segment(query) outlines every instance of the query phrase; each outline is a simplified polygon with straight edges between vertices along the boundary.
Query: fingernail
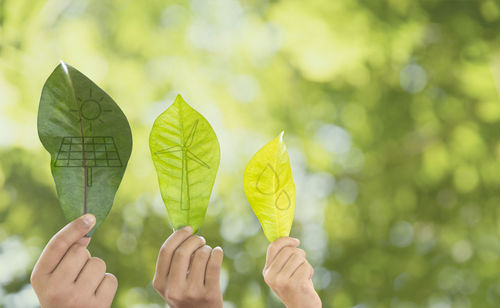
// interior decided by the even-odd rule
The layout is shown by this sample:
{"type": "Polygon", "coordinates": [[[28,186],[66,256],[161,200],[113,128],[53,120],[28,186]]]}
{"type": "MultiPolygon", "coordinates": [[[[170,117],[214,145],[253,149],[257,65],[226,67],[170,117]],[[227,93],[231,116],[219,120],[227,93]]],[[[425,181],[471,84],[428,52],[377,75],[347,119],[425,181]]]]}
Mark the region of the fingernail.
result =
{"type": "Polygon", "coordinates": [[[84,224],[88,227],[89,227],[93,226],[96,220],[95,216],[91,214],[85,214],[82,220],[84,224]]]}
{"type": "Polygon", "coordinates": [[[200,236],[198,237],[202,239],[204,243],[206,243],[206,239],[202,236],[200,236]]]}
{"type": "Polygon", "coordinates": [[[190,233],[194,232],[193,231],[193,228],[191,226],[187,226],[183,228],[184,230],[190,233]]]}
{"type": "Polygon", "coordinates": [[[220,246],[216,246],[213,250],[221,250],[219,251],[223,252],[223,250],[220,246]]]}

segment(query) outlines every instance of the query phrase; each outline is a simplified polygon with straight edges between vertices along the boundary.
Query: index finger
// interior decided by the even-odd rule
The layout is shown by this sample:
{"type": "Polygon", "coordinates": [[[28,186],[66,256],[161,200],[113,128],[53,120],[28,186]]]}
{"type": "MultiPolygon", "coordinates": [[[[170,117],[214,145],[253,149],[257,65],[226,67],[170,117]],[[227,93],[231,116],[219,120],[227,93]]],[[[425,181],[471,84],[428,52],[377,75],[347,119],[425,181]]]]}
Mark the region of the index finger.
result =
{"type": "Polygon", "coordinates": [[[298,239],[289,237],[283,237],[278,239],[271,243],[268,247],[266,258],[266,263],[264,269],[264,270],[267,269],[277,255],[281,250],[282,249],[287,246],[296,247],[301,243],[298,239]]]}
{"type": "MultiPolygon", "coordinates": [[[[53,272],[69,248],[75,243],[81,240],[90,230],[94,226],[96,219],[94,215],[90,214],[86,214],[69,223],[57,233],[53,236],[43,251],[35,267],[34,272],[39,272],[44,274],[48,274],[53,272]]],[[[87,243],[89,241],[82,241],[87,243]]]]}
{"type": "Polygon", "coordinates": [[[162,281],[167,277],[170,267],[171,260],[176,249],[180,245],[193,234],[193,229],[189,226],[183,228],[176,231],[171,235],[168,238],[164,243],[161,248],[158,256],[154,280],[160,279],[162,281]]]}

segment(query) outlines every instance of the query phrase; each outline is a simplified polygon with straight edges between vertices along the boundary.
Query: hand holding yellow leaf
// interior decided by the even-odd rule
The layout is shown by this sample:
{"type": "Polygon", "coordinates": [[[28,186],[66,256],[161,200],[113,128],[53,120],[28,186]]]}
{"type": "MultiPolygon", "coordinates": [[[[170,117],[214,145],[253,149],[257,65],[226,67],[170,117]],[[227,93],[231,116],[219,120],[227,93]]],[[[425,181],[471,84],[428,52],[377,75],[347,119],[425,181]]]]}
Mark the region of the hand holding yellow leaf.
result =
{"type": "Polygon", "coordinates": [[[246,167],[244,175],[244,189],[248,200],[253,210],[260,222],[266,237],[271,242],[281,237],[288,236],[292,225],[295,207],[296,190],[292,175],[289,157],[283,139],[283,131],[279,136],[267,144],[257,152],[246,167]]]}

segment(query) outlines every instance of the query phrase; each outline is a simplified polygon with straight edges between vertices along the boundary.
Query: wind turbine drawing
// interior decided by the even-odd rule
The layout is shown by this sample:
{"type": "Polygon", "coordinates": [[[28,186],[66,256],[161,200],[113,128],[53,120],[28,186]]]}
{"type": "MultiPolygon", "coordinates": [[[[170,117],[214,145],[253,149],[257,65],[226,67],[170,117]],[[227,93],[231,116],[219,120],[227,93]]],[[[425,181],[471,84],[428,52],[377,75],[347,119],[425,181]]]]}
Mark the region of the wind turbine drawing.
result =
{"type": "Polygon", "coordinates": [[[180,202],[180,206],[181,210],[190,210],[189,176],[188,161],[193,161],[206,168],[210,170],[210,166],[202,160],[190,150],[196,131],[199,120],[196,120],[185,142],[181,145],[176,145],[154,153],[158,156],[178,152],[182,152],[182,168],[181,183],[180,202]],[[185,196],[187,200],[186,205],[183,202],[185,196]]]}

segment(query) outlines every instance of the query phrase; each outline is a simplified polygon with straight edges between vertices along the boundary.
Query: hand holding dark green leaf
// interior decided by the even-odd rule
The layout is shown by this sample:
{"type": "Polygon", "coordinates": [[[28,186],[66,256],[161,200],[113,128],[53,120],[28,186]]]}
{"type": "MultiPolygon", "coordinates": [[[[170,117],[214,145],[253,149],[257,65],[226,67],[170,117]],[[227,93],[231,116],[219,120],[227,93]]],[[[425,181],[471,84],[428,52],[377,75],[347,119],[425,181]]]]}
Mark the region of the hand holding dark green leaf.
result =
{"type": "Polygon", "coordinates": [[[126,117],[116,103],[107,94],[88,78],[73,67],[61,62],[48,78],[43,88],[38,113],[38,132],[40,140],[51,156],[51,169],[62,209],[68,221],[72,220],[86,213],[93,213],[97,219],[96,226],[89,232],[90,236],[102,222],[111,209],[116,192],[120,184],[130,156],[132,147],[132,137],[130,127],[126,117]]]}

